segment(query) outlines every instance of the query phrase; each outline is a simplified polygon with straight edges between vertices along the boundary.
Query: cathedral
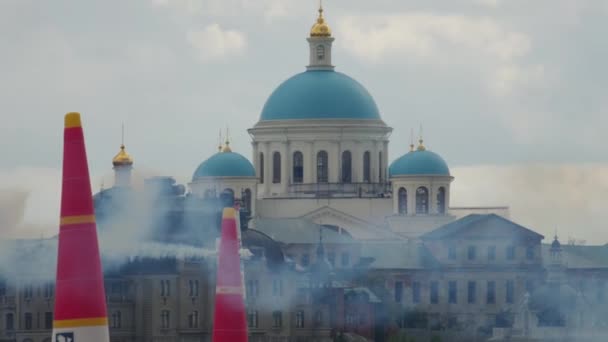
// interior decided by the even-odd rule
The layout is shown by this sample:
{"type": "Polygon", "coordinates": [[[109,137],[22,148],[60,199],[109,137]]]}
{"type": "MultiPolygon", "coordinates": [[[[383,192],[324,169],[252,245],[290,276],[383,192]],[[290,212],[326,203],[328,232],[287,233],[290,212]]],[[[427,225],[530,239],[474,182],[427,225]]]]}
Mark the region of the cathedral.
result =
{"type": "MultiPolygon", "coordinates": [[[[256,124],[247,131],[252,140],[252,151],[233,151],[228,139],[220,144],[216,153],[200,163],[188,184],[177,184],[172,177],[146,178],[143,189],[133,189],[131,179],[134,162],[123,144],[112,162],[115,175],[114,185],[94,195],[104,266],[109,319],[112,342],[177,341],[210,341],[213,321],[215,258],[222,195],[231,195],[239,206],[249,339],[253,342],[356,341],[499,341],[518,338],[522,341],[590,340],[608,334],[604,295],[608,278],[608,247],[562,245],[556,235],[548,244],[541,234],[510,220],[509,207],[451,207],[451,170],[440,154],[427,148],[422,138],[399,152],[400,158],[389,160],[389,139],[392,129],[382,118],[375,100],[360,82],[335,69],[331,46],[335,39],[321,7],[307,39],[310,48],[307,68],[281,83],[267,98],[256,124]]],[[[52,267],[33,267],[50,264],[48,257],[56,247],[56,239],[5,241],[1,249],[14,254],[14,266],[0,268],[0,341],[50,342],[53,302],[52,267]]]]}

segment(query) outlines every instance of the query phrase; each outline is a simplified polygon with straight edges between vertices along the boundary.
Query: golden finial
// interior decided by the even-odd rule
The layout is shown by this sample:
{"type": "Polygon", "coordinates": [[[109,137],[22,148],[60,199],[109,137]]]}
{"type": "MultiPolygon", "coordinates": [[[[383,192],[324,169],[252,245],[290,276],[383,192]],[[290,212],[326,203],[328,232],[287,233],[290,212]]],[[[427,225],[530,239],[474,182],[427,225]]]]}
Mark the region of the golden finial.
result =
{"type": "Polygon", "coordinates": [[[225,144],[222,150],[222,152],[232,152],[231,148],[230,147],[229,128],[227,128],[226,131],[226,137],[225,144]]]}
{"type": "Polygon", "coordinates": [[[310,33],[310,37],[331,37],[331,30],[330,28],[325,21],[324,17],[323,16],[323,12],[322,1],[320,1],[319,10],[318,9],[319,15],[316,22],[312,27],[310,33]]]}
{"type": "Polygon", "coordinates": [[[112,162],[115,167],[118,166],[130,166],[133,164],[133,160],[131,156],[125,151],[124,138],[124,124],[123,122],[121,129],[121,144],[119,153],[113,158],[112,162]]]}
{"type": "Polygon", "coordinates": [[[426,150],[426,149],[423,143],[422,132],[422,124],[420,127],[420,132],[419,141],[418,139],[419,144],[417,148],[418,151],[422,151],[426,150]]]}

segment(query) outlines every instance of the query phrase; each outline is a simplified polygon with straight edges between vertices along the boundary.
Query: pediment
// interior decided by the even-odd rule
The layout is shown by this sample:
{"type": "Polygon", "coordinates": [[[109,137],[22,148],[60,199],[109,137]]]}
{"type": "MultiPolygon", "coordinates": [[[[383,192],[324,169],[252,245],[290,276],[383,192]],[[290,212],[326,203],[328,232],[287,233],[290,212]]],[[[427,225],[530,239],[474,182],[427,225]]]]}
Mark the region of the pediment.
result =
{"type": "Polygon", "coordinates": [[[461,238],[466,239],[536,239],[541,240],[545,237],[534,231],[502,217],[494,214],[482,215],[472,214],[438,228],[422,236],[423,239],[457,239],[461,238]]]}

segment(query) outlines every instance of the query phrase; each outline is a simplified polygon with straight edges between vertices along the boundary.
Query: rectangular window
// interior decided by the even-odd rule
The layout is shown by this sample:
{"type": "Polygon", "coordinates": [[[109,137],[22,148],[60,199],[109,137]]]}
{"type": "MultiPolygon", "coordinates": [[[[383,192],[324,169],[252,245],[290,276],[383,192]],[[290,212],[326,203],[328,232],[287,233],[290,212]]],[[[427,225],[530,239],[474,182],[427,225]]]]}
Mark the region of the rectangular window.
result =
{"type": "Polygon", "coordinates": [[[273,326],[274,328],[278,328],[282,327],[282,312],[280,311],[274,311],[273,314],[273,326]]]}
{"type": "Polygon", "coordinates": [[[14,315],[11,313],[10,313],[6,315],[6,324],[5,326],[7,331],[11,331],[14,330],[14,315]]]}
{"type": "Polygon", "coordinates": [[[327,259],[332,266],[335,266],[335,253],[333,252],[328,252],[327,257],[327,259]]]}
{"type": "Polygon", "coordinates": [[[0,281],[0,297],[5,296],[6,294],[6,282],[1,280],[0,281]]]}
{"type": "Polygon", "coordinates": [[[534,258],[534,247],[532,246],[528,246],[526,249],[526,256],[527,260],[533,260],[534,258]]]}
{"type": "Polygon", "coordinates": [[[349,266],[350,262],[350,257],[349,253],[345,252],[341,254],[341,263],[342,267],[346,267],[349,266]]]}
{"type": "Polygon", "coordinates": [[[248,313],[248,326],[251,328],[257,328],[258,326],[258,314],[257,310],[249,310],[248,313]]]}
{"type": "Polygon", "coordinates": [[[506,259],[509,260],[514,260],[515,258],[515,246],[507,246],[506,249],[506,259]]]}
{"type": "Polygon", "coordinates": [[[452,304],[456,304],[457,302],[457,282],[455,281],[449,281],[448,284],[448,295],[449,303],[452,304]]]}
{"type": "Polygon", "coordinates": [[[188,319],[189,317],[189,328],[198,328],[199,322],[199,315],[198,311],[193,311],[193,312],[189,314],[188,319]]]}
{"type": "Polygon", "coordinates": [[[161,280],[161,296],[166,297],[170,296],[170,281],[168,280],[161,280]]]}
{"type": "Polygon", "coordinates": [[[308,253],[304,253],[301,258],[301,262],[303,267],[308,267],[310,262],[310,257],[308,253]]]}
{"type": "Polygon", "coordinates": [[[470,281],[468,282],[467,301],[470,305],[471,304],[475,303],[476,299],[476,282],[474,281],[470,281]]]}
{"type": "Polygon", "coordinates": [[[396,281],[394,285],[395,288],[394,289],[395,302],[400,303],[401,303],[403,294],[403,282],[399,281],[396,281]]]}
{"type": "Polygon", "coordinates": [[[451,260],[456,260],[457,256],[457,253],[456,246],[449,246],[448,251],[448,259],[451,260]]]}
{"type": "Polygon", "coordinates": [[[439,302],[438,283],[437,281],[433,281],[430,285],[430,300],[431,304],[436,304],[439,302]]]}
{"type": "Polygon", "coordinates": [[[507,280],[506,283],[506,299],[505,297],[506,303],[512,304],[514,301],[514,281],[512,280],[507,280]]]}
{"type": "Polygon", "coordinates": [[[475,260],[476,258],[476,247],[474,246],[469,246],[467,256],[468,254],[468,260],[475,260]]]}
{"type": "Polygon", "coordinates": [[[45,312],[45,329],[52,329],[53,327],[53,313],[51,312],[45,312]]]}
{"type": "Polygon", "coordinates": [[[496,246],[488,246],[488,250],[487,252],[488,256],[488,260],[492,261],[496,260],[496,246]]]}
{"type": "Polygon", "coordinates": [[[535,288],[534,284],[534,281],[530,279],[529,279],[525,281],[525,285],[526,291],[527,292],[531,295],[535,288]]]}
{"type": "Polygon", "coordinates": [[[304,311],[297,311],[296,314],[296,327],[299,328],[304,328],[304,311]]]}
{"type": "Polygon", "coordinates": [[[283,294],[283,288],[282,279],[278,278],[274,278],[276,279],[273,279],[273,296],[282,296],[283,294]]]}
{"type": "Polygon", "coordinates": [[[32,298],[33,296],[33,286],[31,285],[26,285],[24,288],[24,299],[28,300],[32,298]]]}
{"type": "Polygon", "coordinates": [[[412,299],[413,303],[420,303],[421,294],[420,287],[420,283],[418,282],[413,282],[412,287],[412,299]]]}
{"type": "Polygon", "coordinates": [[[170,326],[170,312],[167,310],[163,310],[161,313],[161,327],[164,329],[168,329],[170,326]]]}
{"type": "Polygon", "coordinates": [[[248,280],[247,282],[246,289],[246,293],[247,297],[254,298],[258,296],[258,280],[256,279],[252,279],[254,280],[248,280]]]}
{"type": "Polygon", "coordinates": [[[24,324],[25,330],[31,330],[33,326],[33,318],[32,313],[25,313],[25,322],[24,324]]]}
{"type": "Polygon", "coordinates": [[[488,281],[487,284],[487,296],[486,300],[487,304],[494,304],[495,302],[495,294],[496,296],[495,289],[495,282],[493,281],[488,281]]]}

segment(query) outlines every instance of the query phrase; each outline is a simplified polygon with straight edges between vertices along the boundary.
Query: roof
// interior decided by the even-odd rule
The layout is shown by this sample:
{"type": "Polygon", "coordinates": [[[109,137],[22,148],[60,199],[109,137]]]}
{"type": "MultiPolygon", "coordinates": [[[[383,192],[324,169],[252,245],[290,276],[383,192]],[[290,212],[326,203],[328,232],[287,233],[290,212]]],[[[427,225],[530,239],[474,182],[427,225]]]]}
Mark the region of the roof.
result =
{"type": "MultiPolygon", "coordinates": [[[[585,269],[608,268],[608,245],[587,246],[581,245],[575,245],[561,244],[561,259],[564,266],[569,269],[585,269]]],[[[551,244],[543,244],[542,247],[543,261],[548,264],[551,260],[550,255],[551,244]]]]}
{"type": "Polygon", "coordinates": [[[194,173],[193,180],[194,181],[200,178],[209,177],[255,177],[256,173],[254,168],[250,161],[240,154],[233,152],[218,152],[200,164],[194,173]]]}
{"type": "Polygon", "coordinates": [[[277,241],[287,244],[317,244],[319,240],[319,229],[323,230],[323,244],[346,243],[353,243],[355,240],[351,237],[349,233],[343,230],[339,231],[332,227],[319,225],[308,219],[298,218],[292,219],[288,218],[286,219],[256,219],[254,223],[255,229],[267,235],[277,241]]]}
{"type": "Polygon", "coordinates": [[[284,82],[270,95],[261,112],[260,121],[275,120],[331,119],[353,119],[380,120],[380,115],[376,103],[368,91],[358,82],[345,74],[329,70],[310,70],[295,75],[284,82]]]}
{"type": "Polygon", "coordinates": [[[420,237],[424,240],[449,238],[460,235],[467,232],[472,233],[478,238],[483,238],[484,234],[493,239],[511,236],[514,234],[524,235],[531,238],[535,238],[541,240],[545,237],[529,229],[495,214],[472,214],[444,225],[420,237]]]}
{"type": "Polygon", "coordinates": [[[428,251],[424,245],[412,242],[400,241],[394,242],[386,242],[368,243],[362,244],[361,251],[361,258],[372,258],[373,260],[369,268],[374,269],[422,269],[439,265],[434,258],[428,251]]]}
{"type": "Polygon", "coordinates": [[[450,176],[449,167],[443,158],[436,153],[424,149],[422,150],[417,150],[409,152],[397,159],[389,166],[389,173],[390,177],[406,175],[431,175],[450,176]]]}
{"type": "Polygon", "coordinates": [[[370,303],[380,303],[382,302],[378,296],[368,288],[366,287],[356,287],[352,288],[348,288],[344,290],[344,294],[345,296],[349,296],[353,295],[359,298],[363,297],[367,299],[370,303]]]}

